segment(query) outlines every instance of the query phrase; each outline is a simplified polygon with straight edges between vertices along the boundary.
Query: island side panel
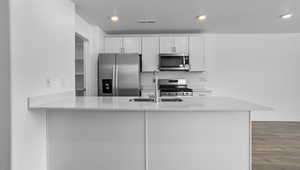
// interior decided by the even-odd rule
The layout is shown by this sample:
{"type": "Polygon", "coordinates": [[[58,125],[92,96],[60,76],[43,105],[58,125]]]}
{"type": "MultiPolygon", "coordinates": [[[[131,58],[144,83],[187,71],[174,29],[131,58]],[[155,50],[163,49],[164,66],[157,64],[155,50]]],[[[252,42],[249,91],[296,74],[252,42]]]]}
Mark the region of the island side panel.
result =
{"type": "Polygon", "coordinates": [[[249,127],[250,127],[249,112],[147,112],[148,120],[148,130],[149,134],[148,138],[149,148],[149,170],[199,170],[201,169],[206,170],[250,170],[251,168],[249,164],[250,154],[250,143],[249,138],[250,134],[249,127]]]}
{"type": "Polygon", "coordinates": [[[124,112],[112,111],[114,112],[104,111],[91,112],[85,111],[52,111],[47,113],[47,121],[48,163],[48,170],[116,170],[120,169],[125,170],[140,170],[144,169],[145,152],[144,123],[144,112],[124,112]]]}

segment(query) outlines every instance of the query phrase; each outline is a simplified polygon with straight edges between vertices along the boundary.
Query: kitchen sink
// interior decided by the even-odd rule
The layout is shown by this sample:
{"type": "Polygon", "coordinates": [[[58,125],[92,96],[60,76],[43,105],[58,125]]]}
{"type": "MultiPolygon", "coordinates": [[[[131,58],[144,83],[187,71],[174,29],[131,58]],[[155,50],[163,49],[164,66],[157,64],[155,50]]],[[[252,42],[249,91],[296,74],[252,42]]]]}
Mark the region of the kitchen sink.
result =
{"type": "Polygon", "coordinates": [[[181,102],[184,101],[180,98],[160,98],[160,101],[163,102],[181,102]]]}
{"type": "MultiPolygon", "coordinates": [[[[129,100],[131,102],[154,102],[154,99],[152,98],[134,98],[129,100]]],[[[162,102],[181,102],[184,101],[180,98],[159,98],[159,101],[162,102]]]]}
{"type": "Polygon", "coordinates": [[[154,99],[152,98],[134,98],[129,100],[131,102],[154,102],[154,99]]]}

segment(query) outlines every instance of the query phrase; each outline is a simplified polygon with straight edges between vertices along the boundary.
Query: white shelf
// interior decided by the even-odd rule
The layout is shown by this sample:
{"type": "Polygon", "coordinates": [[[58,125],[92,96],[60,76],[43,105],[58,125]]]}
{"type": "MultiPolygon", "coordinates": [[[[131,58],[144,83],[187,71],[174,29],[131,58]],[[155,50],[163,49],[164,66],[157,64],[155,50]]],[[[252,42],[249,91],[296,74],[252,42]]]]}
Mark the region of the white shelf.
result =
{"type": "Polygon", "coordinates": [[[81,38],[76,37],[76,42],[77,42],[75,50],[75,82],[76,96],[84,96],[85,94],[85,69],[84,52],[84,48],[85,50],[84,44],[84,40],[80,39],[81,38]]]}

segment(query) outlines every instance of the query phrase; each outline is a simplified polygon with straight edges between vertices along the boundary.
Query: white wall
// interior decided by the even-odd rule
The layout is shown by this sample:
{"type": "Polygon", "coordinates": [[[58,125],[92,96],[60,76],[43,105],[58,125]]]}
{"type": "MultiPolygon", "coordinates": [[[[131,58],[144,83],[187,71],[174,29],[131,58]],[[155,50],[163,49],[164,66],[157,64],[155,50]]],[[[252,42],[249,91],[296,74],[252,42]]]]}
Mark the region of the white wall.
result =
{"type": "Polygon", "coordinates": [[[258,112],[253,114],[253,120],[269,120],[292,121],[300,121],[300,75],[299,77],[300,69],[299,65],[300,61],[300,34],[212,34],[206,35],[206,51],[208,74],[207,88],[212,89],[215,95],[230,96],[248,100],[269,106],[275,107],[275,112],[258,112]]]}
{"type": "Polygon", "coordinates": [[[10,170],[10,55],[9,50],[10,52],[9,45],[9,0],[1,0],[0,3],[0,60],[0,79],[1,77],[0,86],[0,142],[0,170],[10,170]]]}
{"type": "Polygon", "coordinates": [[[97,68],[98,54],[103,51],[104,34],[105,34],[101,28],[97,26],[92,25],[87,22],[81,17],[78,15],[76,15],[75,25],[76,31],[76,33],[88,40],[88,55],[86,59],[85,58],[86,64],[86,77],[87,95],[91,95],[93,96],[97,95],[97,68]]]}
{"type": "Polygon", "coordinates": [[[12,93],[12,170],[46,170],[46,160],[45,113],[35,113],[28,111],[26,97],[51,93],[64,92],[62,91],[74,90],[75,46],[74,34],[75,30],[75,5],[69,0],[10,0],[11,28],[11,75],[12,79],[11,83],[12,93]]]}

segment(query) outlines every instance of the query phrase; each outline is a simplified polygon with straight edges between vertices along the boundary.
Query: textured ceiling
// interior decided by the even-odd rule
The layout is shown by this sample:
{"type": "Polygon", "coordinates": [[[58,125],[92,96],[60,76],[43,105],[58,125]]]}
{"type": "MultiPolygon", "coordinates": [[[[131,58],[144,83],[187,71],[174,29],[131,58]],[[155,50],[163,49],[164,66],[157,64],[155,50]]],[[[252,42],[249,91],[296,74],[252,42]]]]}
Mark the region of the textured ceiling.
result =
{"type": "Polygon", "coordinates": [[[92,23],[100,26],[106,33],[174,33],[189,32],[193,33],[197,32],[218,33],[289,33],[300,32],[300,0],[75,0],[77,13],[92,23]],[[278,16],[288,11],[293,12],[294,16],[292,19],[286,20],[279,19],[278,16]],[[158,22],[154,24],[141,24],[136,21],[141,19],[153,19],[158,22]],[[202,14],[206,14],[209,18],[203,22],[199,22],[195,17],[202,14]],[[121,19],[116,23],[112,23],[108,18],[113,15],[117,15],[121,19]]]}

